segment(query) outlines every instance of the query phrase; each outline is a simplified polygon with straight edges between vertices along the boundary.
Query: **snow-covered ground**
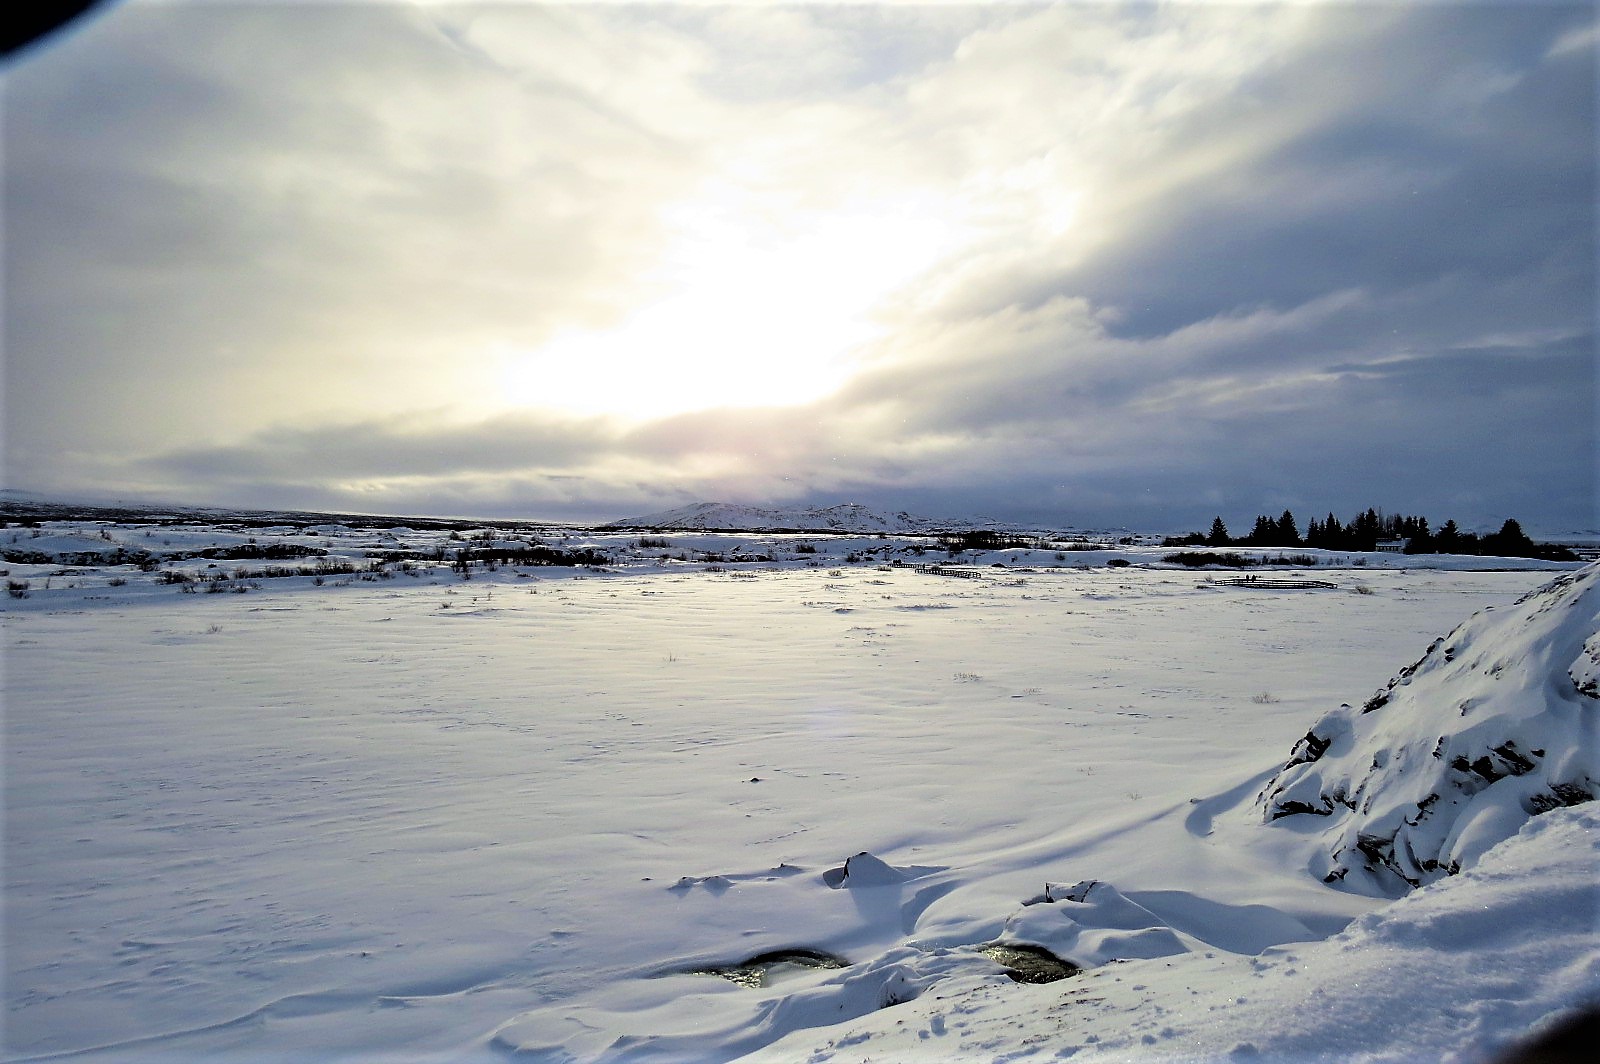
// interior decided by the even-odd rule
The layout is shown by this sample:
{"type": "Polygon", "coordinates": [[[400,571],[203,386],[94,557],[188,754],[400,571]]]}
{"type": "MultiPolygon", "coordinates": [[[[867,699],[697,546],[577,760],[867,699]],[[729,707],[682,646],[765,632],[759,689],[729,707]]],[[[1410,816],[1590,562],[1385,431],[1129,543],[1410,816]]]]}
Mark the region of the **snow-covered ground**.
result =
{"type": "Polygon", "coordinates": [[[1516,1053],[1520,1043],[1546,1034],[1584,1005],[1594,1006],[1600,981],[1600,811],[1593,804],[1539,816],[1468,871],[1359,917],[1331,939],[1273,946],[1256,955],[1214,949],[1096,968],[1070,980],[1037,987],[970,982],[837,1028],[799,1031],[753,1055],[759,1061],[973,1060],[1240,1061],[1488,1062],[1516,1053]]]}
{"type": "Polygon", "coordinates": [[[1211,573],[1142,566],[1169,552],[1040,550],[971,558],[970,580],[915,570],[914,540],[822,537],[544,535],[548,545],[609,550],[603,567],[498,567],[463,580],[438,561],[388,571],[229,578],[240,594],[191,594],[160,572],[371,560],[380,549],[427,554],[445,534],[402,529],[168,530],[60,524],[12,543],[171,540],[199,550],[217,536],[301,543],[329,553],[293,562],[179,559],[149,570],[7,563],[27,596],[5,599],[5,1059],[274,1060],[725,1059],[756,1051],[773,1060],[1047,1057],[1414,1056],[1477,1058],[1600,991],[1594,806],[1549,811],[1456,875],[1394,900],[1313,874],[1327,821],[1304,815],[1266,822],[1258,796],[1309,729],[1341,703],[1360,705],[1433,642],[1484,606],[1502,613],[1553,573],[1424,569],[1400,555],[1311,571],[1334,590],[1223,587],[1211,573]],[[1017,983],[980,946],[1036,943],[1088,970],[1046,986],[1017,983]],[[704,973],[783,950],[817,950],[848,967],[774,963],[758,987],[704,973]]]}
{"type": "MultiPolygon", "coordinates": [[[[34,527],[0,528],[0,576],[13,591],[65,601],[62,593],[115,586],[118,600],[154,587],[163,596],[185,581],[191,590],[249,592],[268,580],[277,588],[402,578],[440,579],[460,551],[547,549],[560,552],[593,552],[604,567],[634,574],[729,569],[820,568],[931,564],[975,568],[1067,569],[1110,566],[1187,570],[1178,559],[1215,558],[1207,548],[1162,548],[1149,536],[1089,532],[1024,534],[1035,546],[950,551],[937,535],[913,533],[635,531],[601,528],[558,528],[525,524],[446,527],[372,526],[313,520],[268,525],[257,521],[47,520],[34,527]]],[[[1364,569],[1419,569],[1435,571],[1566,571],[1578,564],[1510,558],[1292,549],[1230,548],[1228,552],[1262,564],[1263,571],[1337,570],[1355,578],[1364,569]]]]}

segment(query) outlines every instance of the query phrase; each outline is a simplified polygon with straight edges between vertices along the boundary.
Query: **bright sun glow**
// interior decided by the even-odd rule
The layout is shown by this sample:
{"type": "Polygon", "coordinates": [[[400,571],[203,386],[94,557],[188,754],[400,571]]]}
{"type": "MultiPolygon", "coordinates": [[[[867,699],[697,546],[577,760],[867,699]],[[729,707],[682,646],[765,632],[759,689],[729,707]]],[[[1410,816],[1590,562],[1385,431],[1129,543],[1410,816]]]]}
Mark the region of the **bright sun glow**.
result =
{"type": "Polygon", "coordinates": [[[668,220],[678,235],[653,280],[666,294],[607,331],[569,331],[534,351],[502,351],[504,399],[517,406],[646,419],[711,408],[801,404],[830,394],[849,378],[859,349],[883,331],[873,314],[884,298],[933,264],[954,239],[950,222],[910,202],[865,203],[827,212],[764,212],[749,206],[735,190],[725,189],[673,211],[668,220]]]}

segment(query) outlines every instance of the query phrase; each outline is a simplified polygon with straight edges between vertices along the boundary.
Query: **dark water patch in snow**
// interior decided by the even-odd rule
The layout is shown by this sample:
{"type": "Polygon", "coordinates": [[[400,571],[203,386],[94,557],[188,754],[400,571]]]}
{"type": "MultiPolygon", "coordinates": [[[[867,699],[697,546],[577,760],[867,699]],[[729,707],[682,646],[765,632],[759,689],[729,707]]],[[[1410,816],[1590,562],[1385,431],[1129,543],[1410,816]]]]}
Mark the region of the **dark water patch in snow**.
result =
{"type": "Polygon", "coordinates": [[[978,951],[999,963],[1011,979],[1017,982],[1040,984],[1053,982],[1078,974],[1082,969],[1072,963],[1057,956],[1043,947],[1021,943],[991,943],[980,947],[978,951]]]}
{"type": "Polygon", "coordinates": [[[811,949],[787,949],[761,953],[737,964],[688,969],[685,974],[718,976],[745,988],[758,989],[770,985],[771,980],[785,969],[803,969],[836,970],[848,967],[850,962],[839,956],[811,949]]]}

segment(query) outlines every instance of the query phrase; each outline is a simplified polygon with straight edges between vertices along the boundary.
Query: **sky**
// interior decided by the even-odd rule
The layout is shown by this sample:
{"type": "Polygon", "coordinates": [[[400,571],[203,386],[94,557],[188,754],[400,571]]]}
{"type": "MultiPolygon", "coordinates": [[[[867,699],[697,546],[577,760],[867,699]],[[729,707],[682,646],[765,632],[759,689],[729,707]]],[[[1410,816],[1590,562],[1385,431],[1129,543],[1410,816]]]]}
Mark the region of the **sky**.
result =
{"type": "Polygon", "coordinates": [[[1477,526],[1515,516],[1533,531],[1597,530],[1596,7],[1589,3],[1186,3],[699,5],[123,0],[13,56],[4,66],[4,487],[28,491],[241,506],[602,521],[707,500],[782,507],[854,502],[916,513],[1177,531],[1292,509],[1304,517],[1376,507],[1477,526]]]}

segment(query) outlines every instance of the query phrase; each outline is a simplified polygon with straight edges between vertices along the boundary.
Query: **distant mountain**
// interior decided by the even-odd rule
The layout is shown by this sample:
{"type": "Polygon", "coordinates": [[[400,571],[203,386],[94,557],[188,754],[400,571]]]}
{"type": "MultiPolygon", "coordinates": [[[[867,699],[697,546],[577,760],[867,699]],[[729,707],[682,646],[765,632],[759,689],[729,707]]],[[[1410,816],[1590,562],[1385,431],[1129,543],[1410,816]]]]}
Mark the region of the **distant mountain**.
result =
{"type": "Polygon", "coordinates": [[[860,504],[846,503],[823,508],[760,508],[723,503],[704,502],[653,514],[617,520],[600,527],[680,531],[703,530],[736,531],[808,531],[875,534],[880,532],[911,534],[984,528],[1008,529],[1013,526],[986,520],[946,520],[915,516],[902,511],[890,513],[874,510],[860,504]]]}
{"type": "Polygon", "coordinates": [[[557,527],[553,522],[535,520],[432,516],[408,516],[320,511],[244,509],[165,502],[120,500],[93,497],[47,496],[17,489],[0,489],[0,521],[81,521],[182,523],[203,525],[230,524],[260,526],[338,524],[351,527],[384,528],[403,526],[412,528],[461,530],[491,528],[541,530],[557,527]]]}
{"type": "Polygon", "coordinates": [[[1259,799],[1267,821],[1285,821],[1320,841],[1313,869],[1327,881],[1367,882],[1389,893],[1434,881],[1468,866],[1483,852],[1516,833],[1528,816],[1600,796],[1600,747],[1594,739],[1600,709],[1600,564],[1561,576],[1507,608],[1481,612],[1432,645],[1420,661],[1399,673],[1361,707],[1342,706],[1321,718],[1295,748],[1259,799]]]}

